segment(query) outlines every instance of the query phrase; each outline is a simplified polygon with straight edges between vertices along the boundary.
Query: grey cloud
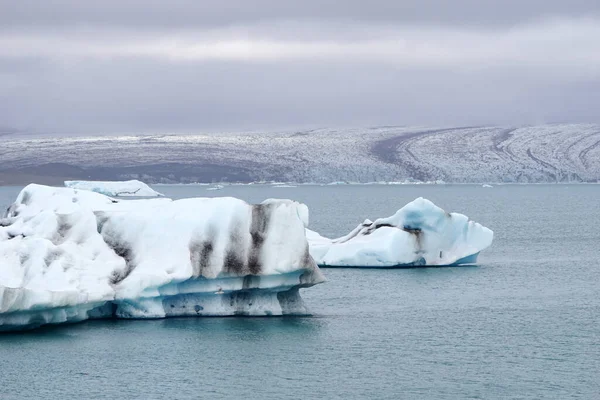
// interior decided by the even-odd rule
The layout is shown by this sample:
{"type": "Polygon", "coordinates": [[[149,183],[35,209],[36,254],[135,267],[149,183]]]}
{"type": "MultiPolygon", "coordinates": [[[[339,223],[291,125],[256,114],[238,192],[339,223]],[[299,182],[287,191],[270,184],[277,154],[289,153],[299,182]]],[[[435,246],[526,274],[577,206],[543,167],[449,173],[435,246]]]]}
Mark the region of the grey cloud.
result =
{"type": "Polygon", "coordinates": [[[146,132],[185,132],[226,129],[271,129],[305,125],[322,126],[364,126],[386,124],[450,125],[536,123],[561,121],[576,118],[585,122],[596,118],[598,84],[590,86],[573,83],[531,83],[507,71],[492,73],[440,73],[435,70],[413,70],[397,69],[389,66],[317,65],[294,63],[259,65],[232,63],[175,64],[128,61],[117,64],[97,62],[67,67],[48,67],[44,74],[35,77],[29,86],[16,91],[0,105],[6,113],[5,118],[9,125],[28,129],[70,133],[146,132]]]}
{"type": "Polygon", "coordinates": [[[521,124],[553,122],[600,122],[600,41],[600,4],[596,1],[504,1],[446,0],[346,2],[320,1],[296,2],[274,1],[104,1],[0,1],[0,126],[44,133],[189,132],[224,130],[270,129],[304,126],[439,125],[521,124]]]}
{"type": "Polygon", "coordinates": [[[203,1],[191,0],[128,0],[83,1],[75,0],[0,0],[0,26],[6,29],[23,28],[37,29],[46,27],[95,26],[123,27],[137,29],[193,29],[234,25],[244,25],[285,20],[318,20],[322,21],[343,20],[354,22],[397,24],[416,24],[472,25],[484,27],[491,25],[509,25],[552,16],[569,17],[582,17],[599,16],[600,4],[597,0],[506,0],[502,1],[482,0],[373,0],[366,2],[362,0],[315,0],[299,1],[257,0],[253,1],[239,0],[203,1]]]}

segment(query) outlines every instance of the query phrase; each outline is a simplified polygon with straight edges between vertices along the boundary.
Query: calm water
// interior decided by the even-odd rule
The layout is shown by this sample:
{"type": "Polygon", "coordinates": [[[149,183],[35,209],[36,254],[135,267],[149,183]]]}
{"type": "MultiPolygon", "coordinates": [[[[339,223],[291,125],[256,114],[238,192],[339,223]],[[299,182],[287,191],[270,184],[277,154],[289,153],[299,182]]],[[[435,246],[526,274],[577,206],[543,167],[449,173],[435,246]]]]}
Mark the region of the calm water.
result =
{"type": "MultiPolygon", "coordinates": [[[[329,282],[302,291],[315,316],[302,318],[220,318],[137,321],[95,321],[19,334],[0,335],[0,398],[202,398],[422,398],[426,399],[491,398],[600,398],[600,254],[600,185],[531,185],[484,188],[477,186],[340,186],[281,188],[262,186],[228,187],[220,191],[206,191],[204,186],[162,186],[158,189],[174,198],[198,196],[236,196],[255,203],[269,197],[293,198],[310,205],[312,228],[327,235],[342,235],[364,219],[387,216],[415,197],[424,196],[447,210],[462,212],[496,231],[493,246],[481,255],[479,267],[389,270],[326,269],[329,282]]],[[[0,205],[8,206],[21,188],[0,188],[0,205]]]]}

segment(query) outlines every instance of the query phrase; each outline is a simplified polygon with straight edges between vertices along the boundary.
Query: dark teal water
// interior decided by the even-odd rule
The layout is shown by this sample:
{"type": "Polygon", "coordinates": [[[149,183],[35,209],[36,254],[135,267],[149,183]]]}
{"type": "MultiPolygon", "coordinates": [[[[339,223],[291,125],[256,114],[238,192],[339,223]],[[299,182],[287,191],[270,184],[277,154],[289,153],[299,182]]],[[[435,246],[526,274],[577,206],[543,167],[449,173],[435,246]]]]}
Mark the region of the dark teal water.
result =
{"type": "MultiPolygon", "coordinates": [[[[164,186],[158,188],[173,198],[197,196],[235,196],[254,202],[270,197],[292,198],[309,204],[312,228],[327,235],[342,235],[366,218],[390,215],[410,200],[422,195],[449,211],[460,211],[496,231],[494,245],[481,254],[479,267],[394,270],[325,269],[329,282],[302,291],[315,316],[302,318],[221,318],[132,321],[95,321],[19,334],[0,335],[0,398],[230,398],[285,399],[310,398],[537,399],[600,398],[600,254],[600,185],[524,185],[483,188],[476,186],[316,186],[289,188],[261,186],[229,187],[219,191],[206,191],[204,187],[164,186]]],[[[0,188],[0,205],[9,205],[20,188],[0,188]]]]}

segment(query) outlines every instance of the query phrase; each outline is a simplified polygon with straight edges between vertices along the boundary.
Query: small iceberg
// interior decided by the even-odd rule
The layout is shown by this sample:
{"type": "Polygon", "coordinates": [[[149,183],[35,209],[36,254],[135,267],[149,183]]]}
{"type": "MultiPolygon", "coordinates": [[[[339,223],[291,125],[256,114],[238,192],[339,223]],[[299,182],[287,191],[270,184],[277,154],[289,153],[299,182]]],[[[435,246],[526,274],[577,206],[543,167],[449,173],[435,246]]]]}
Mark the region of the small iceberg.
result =
{"type": "Polygon", "coordinates": [[[482,187],[485,188],[491,188],[494,186],[487,184],[483,184],[482,187]]]}
{"type": "Polygon", "coordinates": [[[476,262],[479,253],[491,245],[493,238],[493,231],[469,219],[465,215],[446,212],[428,200],[419,198],[405,206],[391,217],[378,219],[374,221],[366,220],[347,235],[336,239],[326,238],[308,229],[307,234],[311,255],[320,267],[377,267],[381,268],[423,266],[442,266],[471,264],[476,262]]]}
{"type": "Polygon", "coordinates": [[[113,197],[158,197],[164,195],[149,187],[147,184],[137,180],[129,180],[127,181],[65,181],[64,183],[65,187],[80,190],[85,190],[94,192],[113,197]]]}
{"type": "Polygon", "coordinates": [[[212,186],[206,189],[206,190],[211,191],[220,190],[224,189],[224,186],[219,184],[219,185],[212,186]]]}
{"type": "Polygon", "coordinates": [[[43,325],[76,322],[92,318],[161,318],[175,316],[235,316],[304,315],[309,313],[298,290],[323,282],[324,277],[309,253],[305,232],[308,221],[308,208],[303,204],[288,200],[267,200],[254,206],[236,198],[148,199],[120,201],[95,192],[30,184],[24,188],[0,220],[0,331],[29,329],[43,325]]]}

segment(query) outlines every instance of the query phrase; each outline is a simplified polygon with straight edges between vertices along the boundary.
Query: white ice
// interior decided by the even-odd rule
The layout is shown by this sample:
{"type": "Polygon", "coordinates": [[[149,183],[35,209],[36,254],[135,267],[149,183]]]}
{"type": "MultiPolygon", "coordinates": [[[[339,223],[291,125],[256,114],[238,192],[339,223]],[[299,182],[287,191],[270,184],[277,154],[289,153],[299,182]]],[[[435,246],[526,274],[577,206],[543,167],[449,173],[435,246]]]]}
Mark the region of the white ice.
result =
{"type": "Polygon", "coordinates": [[[106,195],[106,196],[123,197],[158,197],[164,195],[149,187],[147,184],[137,180],[130,180],[126,181],[65,181],[64,183],[66,187],[82,190],[86,190],[106,195]]]}
{"type": "Polygon", "coordinates": [[[133,318],[158,318],[170,316],[262,315],[307,314],[298,289],[322,282],[324,278],[309,254],[305,231],[308,221],[308,211],[305,205],[287,200],[267,200],[259,205],[251,205],[234,198],[198,198],[173,201],[169,199],[117,200],[90,191],[33,185],[23,189],[0,223],[0,330],[30,328],[49,323],[75,322],[90,318],[110,317],[133,318]]]}
{"type": "Polygon", "coordinates": [[[220,190],[224,189],[224,186],[219,184],[218,185],[212,186],[206,189],[207,190],[211,191],[220,190]]]}
{"type": "Polygon", "coordinates": [[[342,267],[393,267],[426,265],[431,266],[467,264],[475,262],[479,253],[492,244],[493,233],[490,229],[470,220],[464,215],[456,213],[447,213],[428,200],[419,197],[402,208],[391,217],[378,219],[372,222],[368,219],[346,235],[337,239],[328,239],[310,230],[306,231],[311,254],[319,266],[342,267]]]}

